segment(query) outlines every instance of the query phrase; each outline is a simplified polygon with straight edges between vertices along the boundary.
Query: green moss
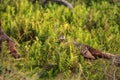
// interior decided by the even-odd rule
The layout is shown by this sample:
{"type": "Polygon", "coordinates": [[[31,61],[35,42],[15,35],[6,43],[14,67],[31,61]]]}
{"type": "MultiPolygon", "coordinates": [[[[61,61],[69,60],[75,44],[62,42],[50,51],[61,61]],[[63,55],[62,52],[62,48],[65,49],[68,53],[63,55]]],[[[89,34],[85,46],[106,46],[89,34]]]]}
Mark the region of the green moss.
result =
{"type": "MultiPolygon", "coordinates": [[[[27,0],[10,0],[6,1],[2,0],[0,4],[0,16],[2,19],[2,25],[5,32],[13,39],[17,42],[18,42],[18,50],[20,53],[22,58],[15,60],[10,56],[7,56],[7,53],[6,48],[4,45],[2,56],[3,56],[0,60],[4,60],[3,63],[1,61],[0,63],[0,77],[2,77],[1,75],[4,75],[6,79],[11,80],[27,79],[30,80],[50,80],[62,79],[75,80],[104,80],[108,79],[110,70],[109,71],[110,66],[110,62],[106,60],[101,59],[94,61],[85,60],[80,54],[80,52],[72,45],[65,46],[65,45],[59,43],[58,37],[62,34],[64,34],[66,38],[66,41],[70,42],[75,40],[76,41],[85,44],[89,45],[99,50],[100,50],[117,54],[120,54],[120,26],[119,28],[120,22],[120,7],[116,0],[100,0],[102,1],[96,0],[91,0],[93,1],[87,0],[77,0],[75,3],[74,9],[70,11],[67,7],[49,3],[47,7],[42,7],[39,3],[33,4],[27,0]],[[7,74],[2,72],[3,70],[4,72],[6,67],[10,68],[12,72],[12,73],[7,74]],[[49,66],[54,66],[52,67],[49,66]]],[[[116,76],[119,80],[120,76],[118,74],[120,74],[118,67],[114,69],[118,69],[118,70],[116,76]]]]}

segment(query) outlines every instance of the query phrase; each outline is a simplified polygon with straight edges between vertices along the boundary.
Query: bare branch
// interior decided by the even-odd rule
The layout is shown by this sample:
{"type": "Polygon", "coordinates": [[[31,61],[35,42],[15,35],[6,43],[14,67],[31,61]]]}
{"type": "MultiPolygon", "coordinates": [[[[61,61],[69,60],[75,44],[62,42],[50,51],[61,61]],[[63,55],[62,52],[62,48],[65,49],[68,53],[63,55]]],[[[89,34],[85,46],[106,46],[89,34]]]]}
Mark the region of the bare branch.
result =
{"type": "MultiPolygon", "coordinates": [[[[66,0],[41,0],[41,3],[43,6],[49,2],[55,3],[67,6],[68,8],[73,9],[73,5],[66,0]]],[[[37,0],[32,0],[33,3],[36,3],[37,0]]]]}
{"type": "Polygon", "coordinates": [[[50,0],[59,4],[62,4],[66,6],[71,9],[73,9],[72,3],[71,5],[68,1],[64,0],[50,0]]]}

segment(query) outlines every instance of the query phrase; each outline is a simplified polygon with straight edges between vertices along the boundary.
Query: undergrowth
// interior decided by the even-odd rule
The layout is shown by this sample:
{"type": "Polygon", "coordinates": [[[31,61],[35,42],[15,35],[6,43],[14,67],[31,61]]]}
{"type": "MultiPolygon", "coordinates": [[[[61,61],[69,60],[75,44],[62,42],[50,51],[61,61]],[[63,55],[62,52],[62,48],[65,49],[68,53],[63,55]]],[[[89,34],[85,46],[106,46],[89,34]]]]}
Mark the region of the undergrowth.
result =
{"type": "MultiPolygon", "coordinates": [[[[70,10],[66,7],[62,5],[52,4],[50,3],[46,6],[42,7],[39,3],[33,4],[27,0],[10,0],[4,1],[0,1],[0,15],[2,22],[3,30],[16,42],[18,46],[18,50],[22,58],[16,60],[11,57],[6,50],[8,50],[3,42],[3,49],[0,55],[0,78],[7,80],[40,80],[61,80],[65,79],[72,80],[109,80],[113,77],[114,73],[111,69],[111,64],[109,60],[100,59],[93,61],[89,60],[85,60],[76,47],[72,45],[66,46],[60,44],[58,39],[61,34],[64,34],[67,42],[76,41],[80,43],[86,44],[91,46],[99,50],[110,52],[114,54],[120,54],[120,4],[114,0],[109,1],[105,0],[97,1],[93,0],[93,1],[86,0],[86,1],[81,0],[76,1],[75,4],[74,9],[70,10]]],[[[112,66],[112,69],[116,70],[115,74],[117,79],[120,80],[120,73],[118,67],[112,66]]]]}

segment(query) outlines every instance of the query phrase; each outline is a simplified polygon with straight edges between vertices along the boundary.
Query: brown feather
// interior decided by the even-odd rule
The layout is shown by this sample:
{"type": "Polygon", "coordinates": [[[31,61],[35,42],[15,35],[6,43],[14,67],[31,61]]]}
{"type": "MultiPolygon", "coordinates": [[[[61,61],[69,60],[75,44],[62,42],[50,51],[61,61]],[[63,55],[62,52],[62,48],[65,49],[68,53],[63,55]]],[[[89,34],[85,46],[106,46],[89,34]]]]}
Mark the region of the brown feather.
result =
{"type": "Polygon", "coordinates": [[[17,53],[19,52],[17,51],[15,42],[8,37],[4,32],[2,29],[2,20],[0,18],[0,52],[2,49],[2,42],[7,41],[7,46],[10,52],[10,55],[11,53],[14,58],[19,58],[21,56],[17,53]]]}
{"type": "Polygon", "coordinates": [[[103,58],[110,59],[115,55],[108,53],[103,53],[103,52],[91,47],[86,45],[88,48],[88,49],[92,54],[95,58],[103,58]]]}
{"type": "Polygon", "coordinates": [[[17,52],[15,41],[14,43],[12,40],[8,40],[10,41],[7,41],[7,45],[10,52],[10,55],[11,53],[13,57],[16,58],[20,58],[20,55],[18,54],[18,50],[17,52]]]}

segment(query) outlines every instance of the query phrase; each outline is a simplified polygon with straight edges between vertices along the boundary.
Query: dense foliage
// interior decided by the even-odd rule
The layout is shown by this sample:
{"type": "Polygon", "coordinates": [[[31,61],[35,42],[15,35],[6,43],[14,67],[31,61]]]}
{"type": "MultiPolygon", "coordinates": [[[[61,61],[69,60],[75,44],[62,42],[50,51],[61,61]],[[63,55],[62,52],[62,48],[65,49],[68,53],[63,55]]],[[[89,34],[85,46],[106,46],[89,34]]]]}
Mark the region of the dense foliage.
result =
{"type": "MultiPolygon", "coordinates": [[[[94,61],[86,60],[81,56],[79,52],[74,45],[65,46],[59,43],[58,37],[62,34],[64,34],[67,42],[74,41],[85,44],[89,45],[99,50],[110,52],[114,54],[120,54],[120,3],[117,2],[117,0],[91,0],[76,0],[74,5],[74,9],[71,10],[66,7],[62,5],[47,3],[49,4],[43,7],[39,3],[33,4],[27,0],[0,0],[0,17],[2,20],[2,25],[4,30],[18,45],[18,49],[22,58],[14,60],[7,51],[6,45],[7,44],[3,43],[3,50],[0,54],[0,78],[7,80],[42,80],[40,79],[61,80],[65,79],[72,80],[109,80],[112,78],[110,77],[120,79],[120,72],[119,68],[115,66],[111,66],[111,61],[103,59],[99,59],[94,61]]],[[[71,1],[73,0],[68,0],[71,1]]]]}

